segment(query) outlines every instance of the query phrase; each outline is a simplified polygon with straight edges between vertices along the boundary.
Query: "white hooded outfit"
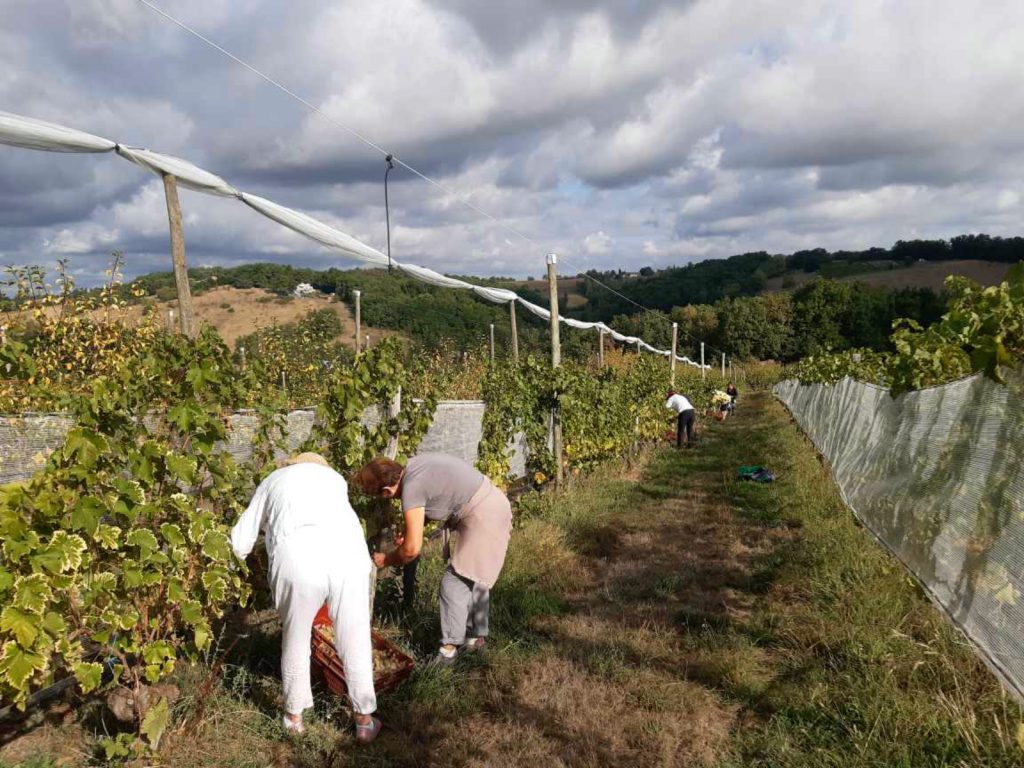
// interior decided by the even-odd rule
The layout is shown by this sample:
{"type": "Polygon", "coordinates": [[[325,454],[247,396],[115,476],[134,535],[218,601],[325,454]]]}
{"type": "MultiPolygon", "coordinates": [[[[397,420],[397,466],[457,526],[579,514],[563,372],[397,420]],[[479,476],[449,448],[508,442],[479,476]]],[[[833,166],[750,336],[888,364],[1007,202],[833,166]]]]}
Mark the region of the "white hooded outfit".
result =
{"type": "Polygon", "coordinates": [[[269,561],[269,584],[283,624],[281,673],[286,712],[297,715],[313,705],[310,677],[311,632],[314,617],[326,601],[335,629],[335,646],[344,666],[350,699],[355,712],[368,715],[376,710],[370,629],[369,584],[372,563],[357,516],[349,503],[345,479],[331,468],[313,463],[300,463],[274,471],[259,485],[248,507],[230,533],[233,551],[242,560],[250,553],[262,527],[269,561]]]}

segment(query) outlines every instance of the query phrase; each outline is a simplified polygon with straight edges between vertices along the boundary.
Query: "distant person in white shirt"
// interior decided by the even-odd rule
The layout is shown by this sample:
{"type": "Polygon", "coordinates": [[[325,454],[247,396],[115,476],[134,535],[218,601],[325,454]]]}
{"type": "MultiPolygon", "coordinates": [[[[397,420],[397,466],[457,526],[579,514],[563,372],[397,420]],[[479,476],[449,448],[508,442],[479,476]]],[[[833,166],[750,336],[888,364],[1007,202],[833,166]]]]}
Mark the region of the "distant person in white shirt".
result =
{"type": "Polygon", "coordinates": [[[289,460],[289,465],[273,472],[258,486],[250,504],[232,530],[231,541],[235,556],[244,560],[252,550],[262,528],[269,562],[269,582],[275,605],[282,618],[282,648],[281,671],[285,710],[282,722],[287,731],[303,733],[303,711],[313,705],[310,677],[311,632],[315,615],[326,602],[335,630],[335,646],[344,668],[354,714],[357,740],[364,743],[374,740],[382,725],[372,714],[376,708],[373,672],[369,598],[369,587],[372,564],[361,526],[349,501],[346,482],[319,454],[303,453],[289,460]]]}
{"type": "Polygon", "coordinates": [[[687,437],[687,445],[692,446],[695,442],[695,409],[687,398],[673,390],[669,390],[665,407],[677,413],[677,448],[682,448],[684,429],[687,437]]]}

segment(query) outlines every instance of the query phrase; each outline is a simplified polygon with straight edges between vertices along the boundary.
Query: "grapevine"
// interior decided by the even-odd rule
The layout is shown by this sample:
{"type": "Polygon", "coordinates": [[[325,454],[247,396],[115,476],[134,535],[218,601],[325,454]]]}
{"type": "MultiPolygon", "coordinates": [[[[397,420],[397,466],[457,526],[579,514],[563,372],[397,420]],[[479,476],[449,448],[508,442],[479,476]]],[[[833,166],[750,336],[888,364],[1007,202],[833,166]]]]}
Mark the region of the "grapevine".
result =
{"type": "Polygon", "coordinates": [[[890,353],[856,350],[807,358],[789,369],[790,376],[804,383],[833,383],[847,376],[889,387],[893,395],[951,382],[977,371],[997,381],[1002,381],[1004,368],[1014,365],[1024,354],[1024,261],[1008,271],[1004,281],[997,286],[983,287],[963,277],[951,276],[946,279],[946,289],[951,298],[947,310],[940,320],[925,329],[913,320],[897,321],[891,339],[895,351],[890,353]]]}

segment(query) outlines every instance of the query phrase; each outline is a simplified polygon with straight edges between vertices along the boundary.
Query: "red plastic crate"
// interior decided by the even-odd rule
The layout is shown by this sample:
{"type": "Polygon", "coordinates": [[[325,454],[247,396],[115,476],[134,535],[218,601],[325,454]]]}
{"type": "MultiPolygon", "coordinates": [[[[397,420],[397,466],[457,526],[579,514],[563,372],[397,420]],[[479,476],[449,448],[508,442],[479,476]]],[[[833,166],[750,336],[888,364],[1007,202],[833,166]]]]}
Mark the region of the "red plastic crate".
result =
{"type": "MultiPolygon", "coordinates": [[[[322,673],[328,689],[337,695],[347,695],[347,687],[342,663],[335,650],[333,642],[323,630],[333,626],[325,604],[314,618],[311,645],[313,665],[322,673]]],[[[376,631],[371,631],[371,637],[373,648],[386,654],[399,663],[395,668],[379,675],[375,672],[374,685],[376,693],[381,694],[395,689],[409,676],[415,667],[415,660],[376,631]]]]}

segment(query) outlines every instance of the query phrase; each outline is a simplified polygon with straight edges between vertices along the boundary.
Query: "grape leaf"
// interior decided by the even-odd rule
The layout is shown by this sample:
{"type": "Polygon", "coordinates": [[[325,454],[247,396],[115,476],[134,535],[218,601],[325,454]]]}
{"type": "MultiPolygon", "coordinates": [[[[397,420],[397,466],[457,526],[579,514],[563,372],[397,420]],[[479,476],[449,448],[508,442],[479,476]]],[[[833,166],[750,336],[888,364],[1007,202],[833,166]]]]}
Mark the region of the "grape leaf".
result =
{"type": "Polygon", "coordinates": [[[10,682],[13,687],[27,694],[27,684],[34,674],[46,668],[46,661],[42,656],[22,649],[15,642],[8,642],[3,647],[2,653],[0,653],[0,675],[10,682]]]}
{"type": "Polygon", "coordinates": [[[162,697],[157,704],[151,707],[144,717],[139,731],[146,737],[150,746],[154,751],[158,748],[159,742],[169,722],[169,711],[167,699],[162,697]]]}
{"type": "Polygon", "coordinates": [[[14,606],[7,606],[0,615],[0,630],[12,634],[22,647],[31,647],[39,633],[40,627],[40,618],[36,615],[22,610],[14,606]]]}
{"type": "Polygon", "coordinates": [[[82,662],[72,666],[72,672],[78,681],[82,691],[86,693],[95,689],[100,685],[102,678],[103,667],[100,663],[86,662],[82,662]]]}
{"type": "Polygon", "coordinates": [[[14,604],[19,607],[38,614],[42,614],[46,604],[52,597],[52,593],[46,581],[45,577],[40,574],[33,574],[17,580],[14,587],[15,594],[14,604]]]}

